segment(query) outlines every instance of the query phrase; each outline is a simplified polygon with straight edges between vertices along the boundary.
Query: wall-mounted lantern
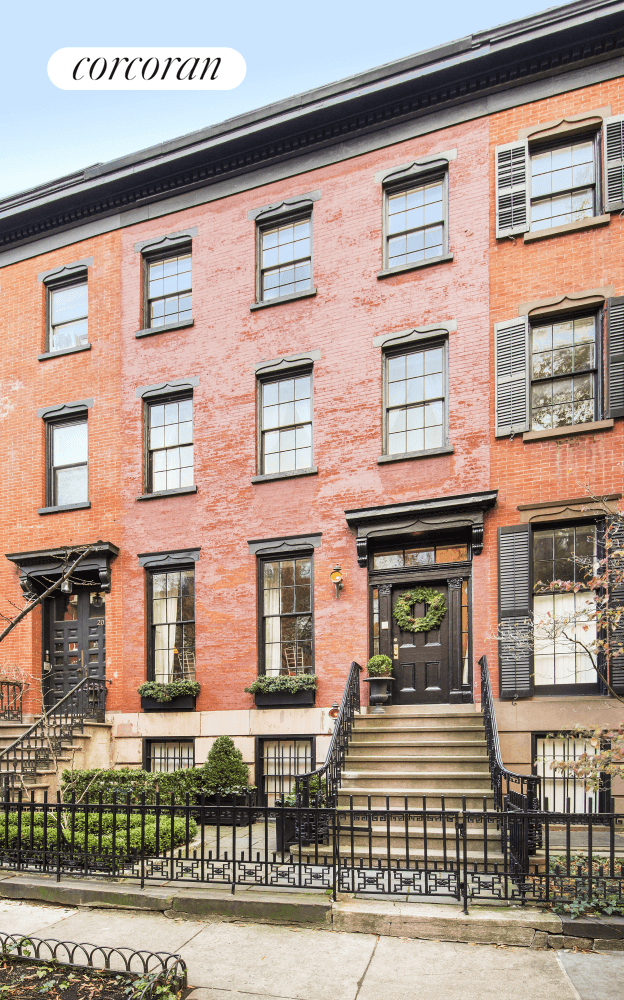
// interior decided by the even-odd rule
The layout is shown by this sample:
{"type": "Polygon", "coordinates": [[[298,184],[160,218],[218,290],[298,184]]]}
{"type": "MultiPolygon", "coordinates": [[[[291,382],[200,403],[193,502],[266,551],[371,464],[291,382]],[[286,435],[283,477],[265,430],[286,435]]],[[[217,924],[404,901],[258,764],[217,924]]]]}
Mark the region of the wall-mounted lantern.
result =
{"type": "Polygon", "coordinates": [[[338,600],[340,590],[343,589],[343,579],[340,566],[335,566],[333,570],[330,575],[330,580],[334,583],[336,590],[336,597],[338,600]]]}

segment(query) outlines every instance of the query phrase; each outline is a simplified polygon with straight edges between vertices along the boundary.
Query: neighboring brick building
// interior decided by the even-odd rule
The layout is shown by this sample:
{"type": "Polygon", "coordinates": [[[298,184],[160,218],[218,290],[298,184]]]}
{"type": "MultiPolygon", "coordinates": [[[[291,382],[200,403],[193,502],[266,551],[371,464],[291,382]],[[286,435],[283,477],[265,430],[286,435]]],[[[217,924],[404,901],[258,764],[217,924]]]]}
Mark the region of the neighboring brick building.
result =
{"type": "MultiPolygon", "coordinates": [[[[472,37],[301,96],[294,111],[288,101],[151,150],[101,165],[0,203],[0,317],[5,345],[1,376],[3,441],[0,595],[19,603],[19,578],[34,591],[59,574],[58,549],[100,540],[96,552],[77,574],[75,589],[26,621],[4,642],[1,659],[43,677],[49,699],[71,688],[84,664],[107,681],[115,764],[203,761],[215,735],[231,733],[263,783],[262,756],[298,754],[301,768],[323,758],[349,665],[381,650],[395,659],[394,703],[468,703],[479,699],[477,659],[485,652],[498,685],[498,528],[502,528],[502,560],[515,545],[517,615],[529,611],[530,523],[549,530],[592,527],[601,519],[578,500],[594,493],[620,499],[624,452],[615,354],[606,369],[601,350],[606,302],[616,320],[624,286],[622,255],[622,3],[582,2],[472,37]],[[542,377],[539,414],[527,415],[529,330],[578,321],[578,401],[545,417],[549,379],[542,377]],[[398,594],[425,585],[443,591],[449,611],[426,644],[406,647],[391,615],[398,594]],[[244,688],[257,676],[303,672],[317,674],[316,704],[259,709],[244,688]],[[143,712],[137,689],[144,681],[196,676],[201,686],[195,712],[143,712]],[[547,157],[553,150],[579,167],[569,184],[547,157]],[[531,199],[520,182],[530,156],[540,171],[531,199]],[[612,130],[610,192],[605,189],[604,121],[612,130]],[[499,366],[512,336],[520,339],[510,374],[499,366]],[[569,206],[548,201],[546,184],[572,200],[569,206]],[[514,172],[512,190],[504,188],[507,154],[514,172]],[[344,582],[339,594],[329,576],[337,566],[344,582]],[[61,620],[77,621],[76,634],[60,629],[61,620]]],[[[507,762],[527,771],[531,764],[531,735],[584,719],[615,720],[619,713],[594,680],[586,687],[544,685],[548,664],[524,664],[508,659],[498,717],[507,762]]],[[[580,664],[573,681],[589,684],[580,664]]],[[[37,711],[36,683],[27,708],[37,711]]]]}

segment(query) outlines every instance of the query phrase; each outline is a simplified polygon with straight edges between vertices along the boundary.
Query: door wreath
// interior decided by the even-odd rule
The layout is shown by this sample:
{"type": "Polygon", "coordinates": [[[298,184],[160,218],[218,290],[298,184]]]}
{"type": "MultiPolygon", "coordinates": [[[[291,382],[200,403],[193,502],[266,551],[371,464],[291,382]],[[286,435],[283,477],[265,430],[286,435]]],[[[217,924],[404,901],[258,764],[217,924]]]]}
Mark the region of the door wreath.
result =
{"type": "Polygon", "coordinates": [[[417,587],[408,591],[398,598],[394,605],[393,615],[401,630],[415,633],[428,631],[437,628],[446,614],[447,608],[444,595],[440,591],[426,587],[417,587]],[[428,611],[423,617],[415,618],[411,615],[412,607],[415,603],[423,603],[428,605],[428,611]]]}

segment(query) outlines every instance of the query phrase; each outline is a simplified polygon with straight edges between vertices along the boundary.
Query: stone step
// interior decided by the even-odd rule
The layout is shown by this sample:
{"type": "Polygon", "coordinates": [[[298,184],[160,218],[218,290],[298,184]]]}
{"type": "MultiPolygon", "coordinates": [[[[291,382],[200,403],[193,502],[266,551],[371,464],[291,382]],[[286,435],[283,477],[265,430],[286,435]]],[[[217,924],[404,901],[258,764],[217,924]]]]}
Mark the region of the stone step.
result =
{"type": "MultiPolygon", "coordinates": [[[[343,864],[372,869],[374,873],[384,866],[388,859],[388,850],[375,850],[352,854],[350,847],[345,847],[340,843],[340,858],[345,860],[343,864]]],[[[504,855],[499,851],[487,851],[487,861],[483,850],[468,850],[466,855],[470,872],[493,871],[495,866],[504,866],[504,855]]],[[[298,845],[293,844],[289,849],[291,854],[308,864],[331,864],[333,857],[333,843],[326,845],[319,845],[317,855],[313,846],[302,845],[300,853],[298,845]]],[[[439,848],[426,851],[427,870],[446,871],[457,870],[457,855],[454,847],[452,851],[439,848]]],[[[404,849],[394,848],[390,852],[390,861],[402,861],[406,871],[408,861],[411,871],[416,867],[424,867],[425,851],[416,849],[407,853],[404,849]]],[[[460,844],[460,867],[463,861],[463,851],[460,844]]]]}
{"type": "Polygon", "coordinates": [[[490,790],[490,775],[486,772],[460,772],[454,771],[429,773],[406,771],[343,770],[342,775],[343,786],[348,785],[364,790],[377,791],[381,789],[399,790],[405,794],[428,794],[430,789],[439,789],[444,793],[447,787],[460,789],[464,792],[471,790],[490,790]]]}
{"type": "MultiPolygon", "coordinates": [[[[372,851],[385,851],[387,847],[387,833],[384,825],[374,825],[371,831],[370,838],[366,828],[354,827],[353,838],[349,826],[340,832],[339,843],[341,853],[350,851],[352,842],[354,851],[366,854],[369,850],[369,842],[372,851]]],[[[391,825],[390,836],[391,849],[397,848],[406,851],[406,838],[410,850],[424,850],[425,837],[422,827],[411,827],[407,839],[404,832],[391,825]]],[[[482,827],[468,831],[468,842],[472,850],[484,850],[484,844],[487,843],[487,851],[501,852],[501,836],[493,826],[487,830],[487,835],[484,839],[482,827]]],[[[427,827],[427,849],[442,850],[445,841],[448,849],[455,850],[456,834],[454,822],[449,822],[445,835],[441,827],[427,827]]]]}
{"type": "Polygon", "coordinates": [[[377,740],[358,740],[349,742],[348,753],[349,758],[365,755],[369,755],[374,752],[378,756],[409,756],[415,759],[419,757],[438,757],[442,758],[469,755],[476,759],[487,758],[487,747],[485,741],[451,741],[389,740],[381,742],[377,740]]]}
{"type": "Polygon", "coordinates": [[[356,723],[353,732],[352,738],[358,741],[375,741],[384,742],[388,740],[406,739],[436,741],[450,740],[454,742],[458,741],[484,741],[484,732],[483,727],[455,727],[451,729],[442,727],[416,726],[393,726],[364,727],[356,723]]]}
{"type": "Polygon", "coordinates": [[[350,771],[404,771],[408,766],[414,775],[440,773],[449,771],[460,772],[481,772],[489,775],[489,762],[486,756],[412,756],[388,754],[378,755],[354,755],[348,753],[343,770],[350,771]]]}
{"type": "Polygon", "coordinates": [[[410,727],[449,729],[476,729],[483,732],[483,719],[481,715],[445,715],[433,714],[425,716],[419,715],[385,715],[370,715],[354,717],[354,728],[369,728],[374,729],[410,727]]]}
{"type": "Polygon", "coordinates": [[[388,802],[390,809],[398,810],[409,809],[422,809],[424,800],[426,809],[442,809],[442,799],[447,810],[461,810],[464,798],[467,810],[482,811],[485,803],[487,811],[494,811],[494,794],[492,790],[467,790],[463,788],[439,788],[435,789],[418,787],[404,791],[399,791],[393,788],[379,789],[367,791],[349,781],[338,792],[338,807],[343,809],[356,808],[383,810],[388,802]]]}
{"type": "Polygon", "coordinates": [[[387,715],[408,716],[416,716],[439,715],[449,716],[464,715],[480,715],[474,704],[468,704],[446,705],[435,704],[431,705],[397,705],[385,706],[385,711],[387,715]]]}

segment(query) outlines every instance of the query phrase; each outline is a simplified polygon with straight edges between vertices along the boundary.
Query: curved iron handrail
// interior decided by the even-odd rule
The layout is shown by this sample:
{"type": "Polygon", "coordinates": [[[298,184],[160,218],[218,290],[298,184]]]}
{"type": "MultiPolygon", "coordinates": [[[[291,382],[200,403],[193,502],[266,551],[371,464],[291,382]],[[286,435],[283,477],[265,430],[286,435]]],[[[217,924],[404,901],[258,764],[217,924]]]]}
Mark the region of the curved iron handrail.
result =
{"type": "Polygon", "coordinates": [[[504,766],[502,759],[490,678],[486,656],[482,655],[478,662],[481,670],[481,696],[482,710],[495,806],[497,810],[520,809],[525,811],[539,809],[541,798],[541,781],[538,775],[524,775],[513,772],[504,766]]]}
{"type": "Polygon", "coordinates": [[[180,955],[163,952],[153,952],[146,950],[137,950],[127,947],[115,947],[49,939],[42,939],[28,935],[0,933],[0,954],[7,958],[18,958],[30,961],[46,963],[54,962],[79,969],[90,968],[114,973],[143,977],[148,976],[150,980],[141,996],[150,997],[157,985],[175,986],[177,991],[187,987],[187,965],[180,955]],[[124,968],[115,968],[111,960],[117,957],[124,968]]]}
{"type": "Polygon", "coordinates": [[[360,711],[360,690],[359,675],[362,668],[357,662],[353,661],[350,667],[338,714],[324,764],[315,770],[295,777],[295,791],[298,803],[306,807],[310,805],[310,785],[313,780],[318,779],[318,787],[313,793],[315,806],[324,804],[332,808],[335,804],[338,790],[340,786],[341,774],[353,726],[354,715],[360,711]],[[323,791],[323,780],[325,780],[326,787],[323,791]]]}
{"type": "Polygon", "coordinates": [[[74,731],[82,732],[85,719],[104,718],[106,683],[104,679],[85,677],[47,711],[44,706],[42,716],[11,744],[0,752],[0,782],[14,784],[20,776],[36,777],[37,767],[48,768],[52,756],[60,755],[63,743],[72,742],[74,731]]]}

